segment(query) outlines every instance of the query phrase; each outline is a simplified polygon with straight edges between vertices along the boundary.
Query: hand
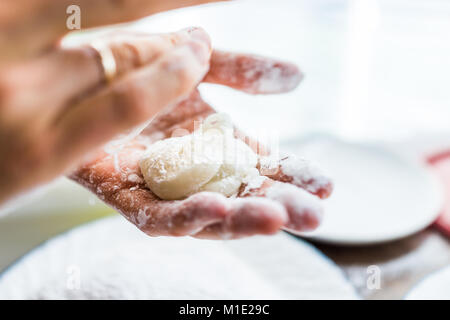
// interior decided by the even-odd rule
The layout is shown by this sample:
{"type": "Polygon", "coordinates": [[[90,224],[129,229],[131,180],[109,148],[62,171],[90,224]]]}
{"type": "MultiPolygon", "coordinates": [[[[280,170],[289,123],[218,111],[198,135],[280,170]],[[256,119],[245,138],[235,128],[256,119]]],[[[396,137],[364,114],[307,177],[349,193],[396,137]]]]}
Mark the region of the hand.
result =
{"type": "Polygon", "coordinates": [[[127,21],[160,11],[199,3],[212,2],[207,0],[135,0],[121,1],[99,0],[95,1],[83,0],[74,1],[58,0],[16,0],[0,4],[0,117],[0,205],[22,192],[53,179],[72,168],[87,154],[115,136],[154,116],[160,110],[184,98],[192,91],[208,70],[211,51],[209,38],[202,30],[190,29],[176,33],[163,35],[143,35],[118,32],[102,37],[102,41],[109,44],[116,59],[119,74],[111,84],[105,81],[98,52],[88,46],[73,48],[63,48],[57,42],[66,32],[66,7],[73,4],[81,5],[82,28],[127,21]]]}
{"type": "MultiPolygon", "coordinates": [[[[160,113],[139,136],[126,144],[107,147],[80,167],[70,177],[85,186],[121,213],[126,218],[150,236],[183,236],[188,235],[200,238],[217,239],[238,238],[258,234],[271,234],[283,228],[295,231],[307,231],[315,228],[319,223],[322,212],[320,198],[325,198],[331,193],[332,185],[330,181],[307,163],[292,156],[280,159],[279,168],[268,175],[262,185],[255,187],[243,186],[237,198],[227,198],[217,193],[203,192],[195,194],[184,200],[174,201],[161,200],[148,189],[139,168],[139,160],[148,145],[158,140],[169,137],[180,129],[193,131],[194,121],[200,121],[215,111],[202,99],[198,91],[194,91],[189,98],[160,113]]],[[[204,81],[226,85],[251,93],[272,93],[288,91],[296,87],[301,77],[300,73],[296,67],[290,64],[250,55],[239,55],[215,51],[212,55],[210,70],[204,81]]],[[[236,129],[236,136],[242,138],[263,156],[268,152],[252,142],[236,129]]]]}

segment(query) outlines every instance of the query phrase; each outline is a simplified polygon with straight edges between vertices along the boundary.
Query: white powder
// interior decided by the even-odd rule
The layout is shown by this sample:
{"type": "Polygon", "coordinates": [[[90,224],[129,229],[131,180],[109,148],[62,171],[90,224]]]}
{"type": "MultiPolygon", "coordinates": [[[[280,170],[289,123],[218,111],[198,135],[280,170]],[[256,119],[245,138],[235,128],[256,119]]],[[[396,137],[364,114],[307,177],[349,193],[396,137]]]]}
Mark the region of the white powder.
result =
{"type": "Polygon", "coordinates": [[[329,183],[329,179],[325,178],[322,172],[317,166],[306,160],[302,158],[298,157],[294,155],[290,155],[280,160],[281,169],[284,174],[289,176],[293,178],[293,183],[298,186],[300,186],[313,193],[315,193],[319,190],[326,187],[329,183]]]}
{"type": "Polygon", "coordinates": [[[239,85],[240,90],[253,94],[261,93],[265,94],[287,92],[293,90],[302,80],[303,76],[296,66],[288,63],[284,63],[264,57],[253,56],[249,59],[239,54],[225,53],[221,52],[214,55],[214,59],[218,67],[216,71],[213,66],[212,71],[216,78],[221,78],[223,82],[230,83],[232,87],[239,85]],[[237,66],[236,61],[245,60],[237,66]]]}
{"type": "Polygon", "coordinates": [[[149,218],[146,214],[146,208],[141,208],[143,209],[139,209],[137,216],[136,222],[137,222],[136,224],[139,228],[144,227],[149,219],[149,218]]]}
{"type": "Polygon", "coordinates": [[[241,195],[244,196],[249,194],[254,190],[259,189],[268,178],[264,176],[258,175],[252,175],[254,176],[247,177],[244,181],[244,182],[246,185],[244,191],[242,191],[241,195]]]}
{"type": "Polygon", "coordinates": [[[450,300],[450,267],[447,267],[427,277],[423,280],[407,295],[406,300],[450,300]]]}
{"type": "Polygon", "coordinates": [[[295,213],[299,217],[305,214],[309,214],[313,213],[316,217],[318,221],[321,221],[323,214],[323,207],[321,201],[317,197],[312,195],[306,191],[295,186],[290,184],[276,182],[267,190],[266,195],[269,199],[272,199],[278,201],[286,206],[291,212],[291,214],[295,213]]]}
{"type": "Polygon", "coordinates": [[[271,237],[255,237],[231,241],[210,241],[188,238],[148,237],[119,216],[92,223],[55,238],[24,258],[0,278],[0,299],[272,299],[355,298],[355,293],[338,268],[315,249],[306,243],[281,233],[271,237]]]}
{"type": "MultiPolygon", "coordinates": [[[[257,81],[253,82],[252,87],[252,91],[257,92],[271,93],[282,92],[287,92],[295,88],[303,78],[302,74],[297,73],[288,76],[284,75],[281,69],[274,66],[272,62],[268,61],[263,69],[262,75],[257,81]]],[[[246,75],[250,80],[254,76],[255,70],[249,70],[246,75]]]]}
{"type": "Polygon", "coordinates": [[[143,181],[142,178],[140,178],[137,174],[133,173],[129,175],[128,174],[127,180],[131,182],[137,183],[141,183],[143,181]]]}

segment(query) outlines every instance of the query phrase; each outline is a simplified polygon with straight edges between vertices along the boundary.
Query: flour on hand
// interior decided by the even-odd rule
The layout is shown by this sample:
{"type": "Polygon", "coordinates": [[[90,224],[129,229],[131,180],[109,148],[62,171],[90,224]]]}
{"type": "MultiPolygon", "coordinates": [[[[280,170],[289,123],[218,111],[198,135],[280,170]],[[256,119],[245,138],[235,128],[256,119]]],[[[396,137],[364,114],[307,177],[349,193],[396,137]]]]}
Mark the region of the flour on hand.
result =
{"type": "Polygon", "coordinates": [[[259,158],[244,142],[234,137],[232,122],[226,114],[218,113],[209,116],[199,128],[189,135],[161,140],[149,146],[140,162],[141,171],[148,186],[159,198],[166,200],[183,199],[194,193],[204,191],[218,192],[226,196],[232,196],[237,194],[242,184],[260,175],[256,167],[259,158]]]}

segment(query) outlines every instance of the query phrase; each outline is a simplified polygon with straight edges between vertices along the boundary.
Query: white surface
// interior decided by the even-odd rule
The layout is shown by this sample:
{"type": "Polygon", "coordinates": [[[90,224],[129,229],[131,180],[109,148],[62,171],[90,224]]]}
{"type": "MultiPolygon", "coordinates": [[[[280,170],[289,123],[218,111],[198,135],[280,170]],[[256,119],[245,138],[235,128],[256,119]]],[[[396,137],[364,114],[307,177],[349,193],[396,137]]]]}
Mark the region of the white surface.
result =
{"type": "Polygon", "coordinates": [[[441,186],[422,163],[386,147],[374,144],[364,144],[346,143],[336,139],[323,136],[318,136],[303,142],[293,142],[286,144],[286,148],[317,163],[334,182],[335,188],[330,198],[325,201],[325,215],[322,226],[306,236],[323,241],[346,244],[365,244],[382,242],[401,238],[416,232],[424,228],[434,221],[439,213],[442,205],[442,190],[441,186]]]}
{"type": "Polygon", "coordinates": [[[27,255],[0,277],[0,298],[29,299],[43,298],[72,299],[110,298],[115,299],[207,299],[212,298],[231,299],[294,298],[351,299],[356,298],[355,293],[338,268],[311,246],[282,233],[272,237],[257,237],[229,242],[200,240],[189,238],[149,238],[120,217],[101,220],[79,228],[55,238],[27,255]]]}
{"type": "Polygon", "coordinates": [[[296,62],[306,75],[298,90],[284,95],[256,96],[246,95],[224,87],[208,85],[202,87],[202,94],[220,110],[229,113],[240,126],[260,134],[276,134],[281,138],[297,136],[301,133],[319,130],[361,139],[382,138],[387,140],[408,137],[415,133],[449,131],[450,117],[448,79],[450,72],[450,2],[445,0],[253,0],[222,3],[164,13],[144,19],[131,27],[136,30],[154,32],[172,31],[192,25],[203,26],[211,36],[215,48],[267,55],[296,62]]]}
{"type": "Polygon", "coordinates": [[[450,267],[446,267],[446,268],[434,273],[427,277],[423,280],[410,291],[405,298],[407,300],[450,300],[450,267]]]}

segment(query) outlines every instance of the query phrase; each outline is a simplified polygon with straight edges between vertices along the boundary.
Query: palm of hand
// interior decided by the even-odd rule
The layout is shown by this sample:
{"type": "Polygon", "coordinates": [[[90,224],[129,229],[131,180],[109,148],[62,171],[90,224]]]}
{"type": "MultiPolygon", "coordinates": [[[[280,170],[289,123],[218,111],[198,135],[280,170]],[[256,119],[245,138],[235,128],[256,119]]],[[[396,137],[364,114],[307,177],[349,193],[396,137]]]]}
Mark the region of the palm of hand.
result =
{"type": "MultiPolygon", "coordinates": [[[[147,146],[155,141],[169,137],[178,129],[193,130],[195,121],[200,121],[215,111],[201,97],[196,90],[185,100],[159,114],[139,136],[128,142],[101,150],[72,174],[71,178],[93,191],[104,201],[116,209],[127,219],[149,235],[191,236],[212,239],[237,238],[259,234],[272,234],[283,228],[293,231],[305,231],[313,229],[319,224],[322,213],[320,198],[325,198],[331,193],[332,185],[328,179],[309,167],[304,161],[291,156],[280,159],[278,170],[271,171],[261,185],[254,188],[242,188],[237,198],[227,198],[217,193],[203,192],[195,194],[184,200],[174,200],[168,201],[159,199],[146,185],[139,167],[139,161],[147,146]],[[283,164],[287,162],[291,170],[286,173],[283,164]]],[[[272,70],[253,63],[255,77],[251,79],[244,77],[241,68],[243,59],[253,59],[248,56],[233,57],[217,53],[211,64],[211,69],[205,81],[224,84],[251,93],[264,93],[253,85],[272,70]],[[234,63],[238,67],[230,69],[230,63],[234,63]]],[[[288,68],[288,65],[271,63],[272,68],[288,68]]],[[[287,74],[278,81],[292,80],[292,74],[287,74]]],[[[237,137],[243,136],[236,130],[237,137]]],[[[277,89],[281,92],[286,89],[277,89]]],[[[245,65],[250,65],[247,60],[245,65]]]]}

